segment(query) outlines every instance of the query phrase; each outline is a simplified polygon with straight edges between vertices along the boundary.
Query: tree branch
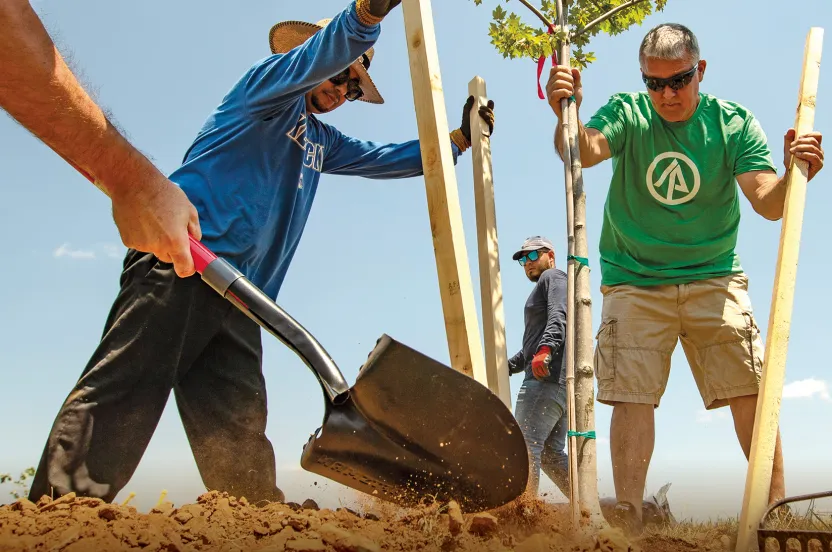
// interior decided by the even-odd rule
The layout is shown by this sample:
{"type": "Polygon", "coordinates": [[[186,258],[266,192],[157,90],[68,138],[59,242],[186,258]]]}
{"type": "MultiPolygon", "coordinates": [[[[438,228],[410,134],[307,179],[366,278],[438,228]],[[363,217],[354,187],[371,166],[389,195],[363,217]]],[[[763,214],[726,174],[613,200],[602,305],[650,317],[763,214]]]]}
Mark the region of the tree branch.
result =
{"type": "Polygon", "coordinates": [[[597,7],[599,12],[602,12],[603,10],[602,6],[600,5],[599,4],[597,0],[591,0],[592,4],[596,7],[597,7]]]}
{"type": "Polygon", "coordinates": [[[574,38],[580,36],[609,19],[618,13],[645,1],[647,0],[630,0],[616,7],[592,21],[583,27],[572,33],[571,38],[574,38]]]}
{"type": "Polygon", "coordinates": [[[554,28],[556,26],[548,20],[540,11],[527,0],[518,0],[536,15],[547,27],[547,29],[550,27],[554,28]]]}

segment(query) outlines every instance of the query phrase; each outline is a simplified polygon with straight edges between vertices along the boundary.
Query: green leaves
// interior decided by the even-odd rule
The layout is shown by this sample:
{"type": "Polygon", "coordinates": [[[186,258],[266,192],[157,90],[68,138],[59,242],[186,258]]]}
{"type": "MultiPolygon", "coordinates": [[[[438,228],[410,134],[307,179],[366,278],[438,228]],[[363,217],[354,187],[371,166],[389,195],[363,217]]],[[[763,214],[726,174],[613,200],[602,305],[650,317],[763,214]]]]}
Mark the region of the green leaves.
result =
{"type": "Polygon", "coordinates": [[[550,56],[555,46],[555,41],[551,36],[521,21],[520,17],[514,13],[508,14],[498,6],[493,13],[494,21],[490,24],[489,33],[492,42],[504,58],[529,58],[536,59],[540,56],[550,56]]]}
{"type": "MultiPolygon", "coordinates": [[[[515,13],[506,11],[501,4],[523,2],[523,0],[486,0],[497,4],[492,13],[493,20],[489,26],[490,41],[504,58],[528,58],[536,60],[541,56],[550,56],[557,47],[558,42],[568,37],[571,48],[571,65],[583,69],[596,60],[594,52],[585,50],[593,37],[602,32],[613,36],[624,32],[634,25],[641,25],[645,18],[657,11],[663,10],[668,0],[563,0],[563,5],[568,5],[566,31],[555,27],[556,32],[551,35],[547,33],[547,25],[543,23],[542,18],[554,24],[558,21],[555,0],[526,0],[538,10],[539,15],[530,9],[524,14],[525,20],[515,13]]],[[[477,5],[482,5],[484,0],[471,0],[477,5]]]]}

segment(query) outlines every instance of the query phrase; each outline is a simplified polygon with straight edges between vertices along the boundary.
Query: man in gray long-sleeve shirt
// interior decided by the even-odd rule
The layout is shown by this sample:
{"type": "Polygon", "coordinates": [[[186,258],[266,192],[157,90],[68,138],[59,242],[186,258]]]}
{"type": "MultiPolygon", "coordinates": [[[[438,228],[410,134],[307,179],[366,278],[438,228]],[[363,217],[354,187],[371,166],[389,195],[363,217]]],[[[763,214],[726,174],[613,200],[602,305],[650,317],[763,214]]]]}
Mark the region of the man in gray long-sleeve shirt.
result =
{"type": "Polygon", "coordinates": [[[525,377],[519,392],[515,413],[530,452],[531,467],[527,493],[537,496],[541,468],[565,495],[569,496],[568,464],[565,449],[567,427],[564,360],[566,319],[566,274],[555,267],[554,248],[549,240],[538,235],[527,239],[519,250],[513,256],[524,268],[526,275],[535,285],[525,305],[524,314],[525,326],[522,349],[509,360],[510,374],[525,372],[525,377]]]}

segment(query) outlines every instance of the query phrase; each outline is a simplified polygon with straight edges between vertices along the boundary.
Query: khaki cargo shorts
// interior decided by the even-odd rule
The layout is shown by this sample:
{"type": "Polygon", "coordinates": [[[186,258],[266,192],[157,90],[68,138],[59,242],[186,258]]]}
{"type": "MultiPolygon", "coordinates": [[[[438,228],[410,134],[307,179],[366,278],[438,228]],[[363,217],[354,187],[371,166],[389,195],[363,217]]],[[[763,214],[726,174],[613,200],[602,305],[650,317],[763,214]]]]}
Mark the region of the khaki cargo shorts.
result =
{"type": "Polygon", "coordinates": [[[753,315],[748,290],[748,279],[744,273],[684,284],[642,287],[628,285],[602,286],[603,302],[601,323],[596,337],[595,372],[598,383],[598,401],[605,404],[620,402],[658,405],[666,387],[670,371],[671,355],[680,340],[706,409],[715,409],[729,404],[727,399],[758,393],[762,370],[764,349],[758,326],[753,315]]]}

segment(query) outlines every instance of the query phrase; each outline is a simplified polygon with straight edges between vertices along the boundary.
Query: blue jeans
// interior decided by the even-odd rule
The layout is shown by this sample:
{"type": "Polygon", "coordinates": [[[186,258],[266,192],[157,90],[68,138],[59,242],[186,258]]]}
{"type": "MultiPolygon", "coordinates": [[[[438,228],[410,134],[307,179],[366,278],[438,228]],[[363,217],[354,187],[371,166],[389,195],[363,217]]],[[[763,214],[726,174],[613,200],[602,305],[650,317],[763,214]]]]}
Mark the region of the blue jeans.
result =
{"type": "Polygon", "coordinates": [[[524,379],[518,394],[515,417],[522,431],[530,453],[530,472],[527,490],[536,496],[538,490],[541,467],[544,472],[568,498],[569,494],[568,459],[565,448],[568,425],[568,419],[566,411],[566,391],[564,383],[542,382],[532,377],[524,379]]]}

